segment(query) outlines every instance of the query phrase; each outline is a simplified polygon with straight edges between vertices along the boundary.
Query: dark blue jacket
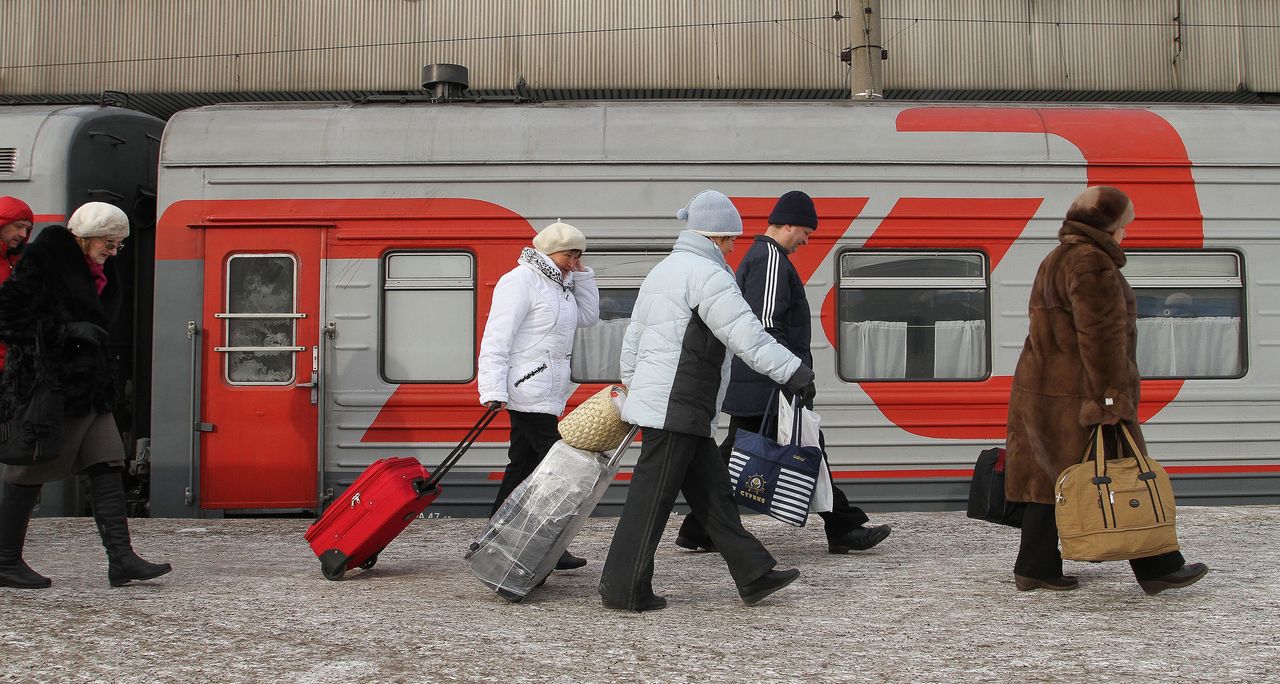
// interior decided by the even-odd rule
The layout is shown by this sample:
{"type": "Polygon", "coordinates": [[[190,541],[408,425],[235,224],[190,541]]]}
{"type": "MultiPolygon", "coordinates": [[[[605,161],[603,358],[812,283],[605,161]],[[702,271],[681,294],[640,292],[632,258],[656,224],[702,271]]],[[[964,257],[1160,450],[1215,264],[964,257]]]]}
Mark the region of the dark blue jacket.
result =
{"type": "MultiPolygon", "coordinates": [[[[765,235],[758,235],[736,271],[736,279],[745,299],[765,328],[775,339],[799,357],[806,367],[812,368],[811,341],[811,315],[802,280],[785,251],[776,241],[765,235]]],[[[737,358],[733,358],[731,377],[722,410],[732,416],[760,416],[764,414],[769,396],[777,386],[772,380],[753,371],[737,358]]]]}

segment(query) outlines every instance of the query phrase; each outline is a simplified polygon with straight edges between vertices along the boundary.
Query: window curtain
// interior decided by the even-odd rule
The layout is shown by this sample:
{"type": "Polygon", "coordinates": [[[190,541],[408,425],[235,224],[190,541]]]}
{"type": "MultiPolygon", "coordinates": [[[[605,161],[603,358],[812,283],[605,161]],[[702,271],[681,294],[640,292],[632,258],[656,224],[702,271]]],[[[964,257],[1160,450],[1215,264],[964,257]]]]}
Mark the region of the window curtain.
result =
{"type": "Polygon", "coordinates": [[[621,318],[601,321],[595,325],[577,330],[572,351],[572,376],[580,381],[619,382],[620,378],[620,352],[625,331],[631,320],[630,318],[621,318]]]}
{"type": "Polygon", "coordinates": [[[841,323],[840,369],[844,377],[857,379],[890,378],[904,378],[906,373],[906,356],[907,326],[906,322],[886,321],[853,321],[841,323]]]}
{"type": "Polygon", "coordinates": [[[985,359],[986,322],[982,320],[958,320],[935,322],[934,369],[934,378],[977,378],[986,375],[985,359]]]}
{"type": "Polygon", "coordinates": [[[1142,376],[1166,377],[1193,377],[1234,376],[1240,372],[1240,319],[1236,317],[1206,317],[1184,318],[1151,317],[1138,319],[1137,324],[1137,356],[1139,371],[1142,376]]]}

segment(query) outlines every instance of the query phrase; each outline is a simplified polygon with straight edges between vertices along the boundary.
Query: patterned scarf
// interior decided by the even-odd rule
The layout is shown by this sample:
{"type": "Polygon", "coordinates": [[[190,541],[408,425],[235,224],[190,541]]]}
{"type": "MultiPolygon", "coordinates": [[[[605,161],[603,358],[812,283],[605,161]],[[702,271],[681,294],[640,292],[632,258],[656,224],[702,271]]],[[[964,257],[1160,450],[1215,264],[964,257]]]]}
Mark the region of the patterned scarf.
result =
{"type": "Polygon", "coordinates": [[[572,291],[575,285],[571,282],[566,284],[559,268],[552,263],[549,258],[532,248],[526,246],[521,253],[519,262],[530,265],[566,292],[572,291]]]}

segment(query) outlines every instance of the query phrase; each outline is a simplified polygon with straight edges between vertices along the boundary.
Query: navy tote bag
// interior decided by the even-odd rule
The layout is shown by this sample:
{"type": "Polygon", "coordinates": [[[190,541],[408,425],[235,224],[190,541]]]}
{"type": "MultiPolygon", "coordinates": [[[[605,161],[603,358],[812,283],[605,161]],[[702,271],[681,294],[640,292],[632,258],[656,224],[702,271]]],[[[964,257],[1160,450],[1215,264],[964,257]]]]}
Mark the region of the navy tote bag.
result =
{"type": "Polygon", "coordinates": [[[780,444],[767,436],[742,430],[736,432],[729,468],[730,478],[735,500],[742,505],[794,526],[803,527],[806,523],[815,489],[817,485],[823,454],[818,446],[799,446],[801,411],[795,410],[791,441],[786,444],[780,444]]]}

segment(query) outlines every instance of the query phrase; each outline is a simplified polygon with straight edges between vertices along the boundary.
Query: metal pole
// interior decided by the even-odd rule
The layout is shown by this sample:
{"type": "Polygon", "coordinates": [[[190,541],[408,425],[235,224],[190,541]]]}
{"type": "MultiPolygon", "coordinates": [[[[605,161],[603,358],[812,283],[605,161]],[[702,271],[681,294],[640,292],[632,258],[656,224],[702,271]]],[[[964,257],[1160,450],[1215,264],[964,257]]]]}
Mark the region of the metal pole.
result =
{"type": "Polygon", "coordinates": [[[883,99],[883,76],[880,18],[880,0],[858,0],[857,4],[861,21],[854,19],[855,34],[851,52],[851,99],[883,99]]]}

